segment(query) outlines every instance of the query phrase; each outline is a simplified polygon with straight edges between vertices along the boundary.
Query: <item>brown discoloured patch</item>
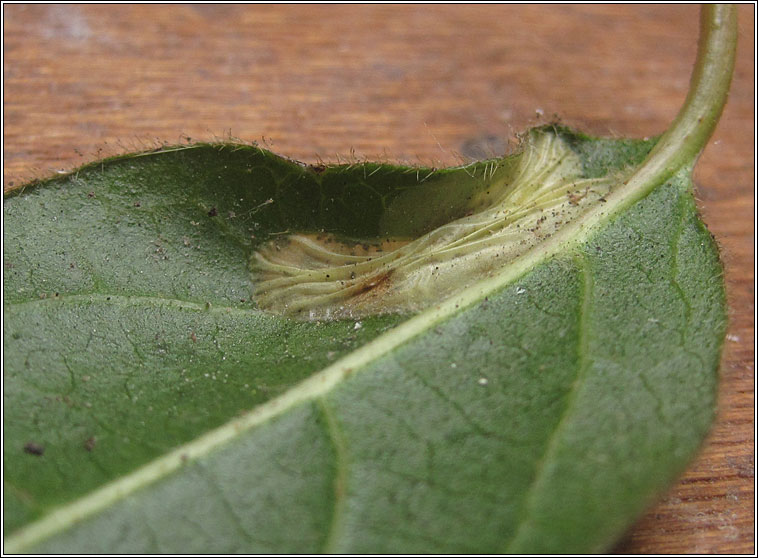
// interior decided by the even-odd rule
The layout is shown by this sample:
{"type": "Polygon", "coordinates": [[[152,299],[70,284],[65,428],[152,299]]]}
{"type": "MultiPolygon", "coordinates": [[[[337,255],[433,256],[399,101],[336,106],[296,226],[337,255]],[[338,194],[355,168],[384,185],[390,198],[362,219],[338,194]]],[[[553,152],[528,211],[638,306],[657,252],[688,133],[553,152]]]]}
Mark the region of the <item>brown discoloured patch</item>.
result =
{"type": "Polygon", "coordinates": [[[370,277],[363,281],[356,293],[356,297],[367,293],[371,293],[377,295],[388,290],[390,285],[390,279],[394,271],[392,268],[377,277],[370,277]]]}
{"type": "Polygon", "coordinates": [[[585,189],[583,193],[571,192],[572,191],[567,192],[568,201],[572,205],[577,205],[586,197],[589,192],[589,187],[585,189]]]}
{"type": "Polygon", "coordinates": [[[84,447],[87,451],[91,452],[95,447],[97,442],[96,438],[93,436],[89,438],[84,442],[84,447]]]}

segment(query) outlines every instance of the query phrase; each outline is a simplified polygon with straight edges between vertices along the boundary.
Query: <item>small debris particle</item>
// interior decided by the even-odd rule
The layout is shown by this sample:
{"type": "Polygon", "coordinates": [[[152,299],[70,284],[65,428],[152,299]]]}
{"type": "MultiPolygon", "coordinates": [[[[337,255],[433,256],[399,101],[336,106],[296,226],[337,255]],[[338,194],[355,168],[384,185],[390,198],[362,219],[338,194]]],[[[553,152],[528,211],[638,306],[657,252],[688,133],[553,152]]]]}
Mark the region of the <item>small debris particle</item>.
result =
{"type": "Polygon", "coordinates": [[[218,211],[216,207],[212,207],[208,212],[208,216],[211,217],[217,216],[218,215],[218,211]]]}
{"type": "Polygon", "coordinates": [[[740,337],[736,335],[732,334],[727,334],[726,338],[730,341],[733,342],[738,342],[740,341],[740,337]]]}
{"type": "Polygon", "coordinates": [[[233,211],[229,211],[228,214],[228,218],[230,218],[231,219],[236,217],[236,213],[233,211]]]}
{"type": "Polygon", "coordinates": [[[191,331],[190,338],[195,344],[197,342],[197,338],[195,333],[191,331]]]}
{"type": "Polygon", "coordinates": [[[28,453],[28,454],[40,456],[44,454],[45,449],[42,445],[35,442],[27,442],[24,446],[24,452],[28,453]]]}
{"type": "Polygon", "coordinates": [[[189,247],[191,244],[190,240],[187,236],[183,237],[183,244],[185,247],[189,247]]]}
{"type": "Polygon", "coordinates": [[[361,329],[362,325],[362,322],[358,321],[359,322],[355,322],[353,330],[357,330],[361,329]]]}
{"type": "Polygon", "coordinates": [[[457,368],[457,364],[454,362],[452,363],[451,363],[450,367],[454,369],[457,368]]]}
{"type": "Polygon", "coordinates": [[[516,293],[519,294],[524,294],[526,291],[526,289],[522,287],[518,287],[516,290],[516,293]]]}
{"type": "Polygon", "coordinates": [[[89,193],[87,194],[88,198],[92,198],[95,197],[95,193],[93,191],[89,191],[91,192],[87,192],[89,193]]]}
{"type": "Polygon", "coordinates": [[[84,447],[87,451],[91,452],[94,448],[96,444],[96,439],[94,436],[89,438],[84,442],[84,447]]]}
{"type": "Polygon", "coordinates": [[[134,207],[138,207],[137,208],[141,207],[141,203],[142,202],[138,201],[134,203],[134,207]]]}
{"type": "Polygon", "coordinates": [[[488,379],[483,377],[478,379],[478,384],[482,386],[486,386],[488,383],[488,379]]]}

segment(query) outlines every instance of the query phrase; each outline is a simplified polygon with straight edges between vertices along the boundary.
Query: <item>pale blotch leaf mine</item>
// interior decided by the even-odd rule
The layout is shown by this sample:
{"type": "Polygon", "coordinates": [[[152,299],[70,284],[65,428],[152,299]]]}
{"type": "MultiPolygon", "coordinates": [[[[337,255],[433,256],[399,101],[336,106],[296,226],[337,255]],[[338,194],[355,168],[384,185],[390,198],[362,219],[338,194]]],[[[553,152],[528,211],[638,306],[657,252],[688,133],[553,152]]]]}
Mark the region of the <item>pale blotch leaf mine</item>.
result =
{"type": "Polygon", "coordinates": [[[484,200],[472,200],[472,205],[483,209],[448,223],[412,240],[345,242],[327,234],[294,234],[268,242],[252,256],[251,266],[256,284],[255,300],[262,310],[309,320],[352,318],[395,312],[414,312],[435,304],[500,269],[555,233],[557,229],[578,218],[591,207],[604,201],[614,181],[610,178],[584,178],[580,159],[560,137],[551,132],[543,131],[531,136],[508,176],[500,176],[490,185],[484,200]]]}

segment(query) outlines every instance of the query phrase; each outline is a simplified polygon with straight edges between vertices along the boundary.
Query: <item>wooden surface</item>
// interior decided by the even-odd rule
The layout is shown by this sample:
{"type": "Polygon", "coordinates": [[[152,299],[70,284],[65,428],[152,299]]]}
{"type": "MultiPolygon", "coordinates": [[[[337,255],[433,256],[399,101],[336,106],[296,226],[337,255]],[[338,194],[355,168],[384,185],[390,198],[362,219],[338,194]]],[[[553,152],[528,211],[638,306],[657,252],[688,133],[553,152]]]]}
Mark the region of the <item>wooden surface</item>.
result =
{"type": "MultiPolygon", "coordinates": [[[[564,123],[597,135],[641,137],[663,132],[684,99],[696,48],[698,13],[694,6],[408,6],[312,6],[4,5],[4,185],[6,189],[28,178],[74,167],[97,156],[150,147],[158,143],[233,137],[264,142],[276,152],[309,162],[368,157],[438,166],[459,164],[464,157],[501,154],[521,129],[559,116],[564,123]]],[[[723,360],[719,418],[702,453],[668,495],[638,523],[616,550],[623,553],[752,553],[754,549],[754,224],[754,50],[753,5],[740,6],[740,38],[737,68],[726,112],[694,174],[704,219],[722,247],[730,306],[730,327],[723,360]]]]}

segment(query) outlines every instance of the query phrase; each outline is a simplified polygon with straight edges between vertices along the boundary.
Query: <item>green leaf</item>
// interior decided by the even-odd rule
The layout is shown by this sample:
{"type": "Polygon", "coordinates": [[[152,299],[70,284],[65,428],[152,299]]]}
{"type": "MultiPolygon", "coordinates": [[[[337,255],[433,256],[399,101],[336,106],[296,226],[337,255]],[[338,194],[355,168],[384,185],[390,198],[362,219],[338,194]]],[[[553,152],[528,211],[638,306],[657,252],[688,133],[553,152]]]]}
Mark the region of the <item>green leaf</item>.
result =
{"type": "Polygon", "coordinates": [[[696,153],[677,124],[658,141],[597,140],[553,126],[531,131],[518,154],[444,171],[367,163],[324,168],[305,167],[250,145],[199,145],[113,158],[15,192],[4,201],[4,467],[4,522],[7,552],[97,553],[316,553],[407,553],[592,552],[607,549],[686,466],[707,432],[714,412],[718,365],[726,320],[722,270],[714,242],[697,215],[689,176],[696,153]]]}
{"type": "MultiPolygon", "coordinates": [[[[451,183],[470,194],[458,198],[464,214],[471,193],[497,186],[490,161],[425,177],[432,171],[373,165],[332,168],[320,175],[253,147],[201,146],[193,148],[118,159],[30,189],[6,201],[5,365],[6,479],[6,528],[15,529],[60,507],[66,529],[31,549],[50,552],[277,551],[485,552],[600,548],[611,542],[691,457],[711,422],[724,314],[721,268],[711,238],[697,218],[689,181],[680,174],[618,217],[598,227],[579,247],[533,265],[531,270],[458,295],[460,310],[439,303],[409,319],[410,311],[342,320],[303,321],[259,310],[250,299],[255,286],[247,262],[285,230],[326,231],[367,241],[378,236],[383,210],[415,188],[444,199],[451,183]],[[29,441],[45,447],[41,457],[23,451],[29,441]],[[77,515],[93,505],[95,513],[77,521],[77,515]]],[[[570,144],[584,174],[611,176],[645,157],[651,142],[600,141],[544,128],[533,136],[570,144]]],[[[535,208],[520,225],[526,241],[556,232],[552,209],[535,208]]],[[[558,207],[582,208],[582,201],[561,185],[558,207]]],[[[504,169],[517,169],[516,156],[501,163],[504,169]]]]}

